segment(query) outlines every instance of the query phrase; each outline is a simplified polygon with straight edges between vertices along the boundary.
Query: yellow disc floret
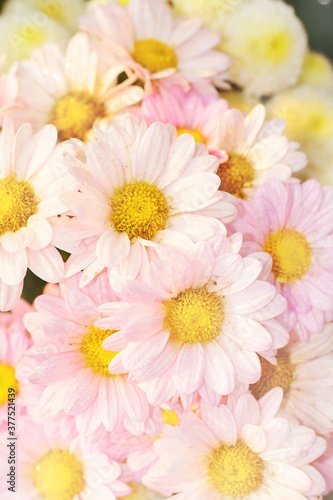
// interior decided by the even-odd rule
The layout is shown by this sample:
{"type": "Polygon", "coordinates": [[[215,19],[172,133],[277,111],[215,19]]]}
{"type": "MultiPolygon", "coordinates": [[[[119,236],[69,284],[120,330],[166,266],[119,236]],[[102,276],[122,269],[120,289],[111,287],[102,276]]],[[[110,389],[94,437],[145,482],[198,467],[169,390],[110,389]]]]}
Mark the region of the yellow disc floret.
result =
{"type": "Polygon", "coordinates": [[[246,497],[257,490],[263,484],[264,470],[264,461],[244,443],[239,441],[233,446],[229,446],[224,443],[220,443],[218,447],[214,449],[209,461],[208,472],[210,478],[220,493],[232,498],[241,498],[246,497]]]}
{"type": "Polygon", "coordinates": [[[199,142],[205,143],[206,141],[202,135],[200,131],[201,130],[196,129],[180,128],[178,128],[177,133],[179,135],[186,133],[192,135],[196,142],[201,143],[199,142]]]}
{"type": "Polygon", "coordinates": [[[190,288],[180,293],[174,298],[165,301],[165,307],[166,313],[164,323],[164,328],[170,331],[170,341],[194,344],[198,342],[206,343],[215,339],[220,332],[224,318],[222,298],[214,292],[209,292],[206,287],[200,287],[198,288],[190,288]]]}
{"type": "Polygon", "coordinates": [[[85,91],[73,91],[59,98],[55,103],[49,115],[49,122],[55,125],[58,131],[59,139],[63,141],[73,138],[77,138],[83,141],[87,139],[88,134],[91,130],[93,125],[96,120],[105,116],[106,111],[103,103],[99,102],[97,98],[85,91]]]}
{"type": "Polygon", "coordinates": [[[277,361],[277,365],[272,364],[263,358],[260,359],[261,365],[261,376],[258,382],[250,386],[252,394],[258,399],[265,395],[267,392],[276,387],[282,387],[284,394],[288,393],[294,377],[295,366],[291,363],[289,354],[287,350],[282,349],[278,351],[276,357],[277,361]]]}
{"type": "Polygon", "coordinates": [[[15,373],[15,369],[11,366],[5,363],[0,364],[0,407],[5,404],[8,400],[8,395],[13,394],[17,395],[19,392],[19,383],[16,378],[15,373]],[[7,391],[9,388],[14,389],[15,393],[7,391]]]}
{"type": "Polygon", "coordinates": [[[72,500],[80,495],[85,486],[84,471],[83,465],[75,455],[65,450],[53,450],[42,456],[35,465],[32,472],[33,480],[39,495],[47,500],[72,500]]]}
{"type": "Polygon", "coordinates": [[[152,240],[159,230],[165,230],[170,208],[164,195],[155,185],[142,181],[134,181],[116,189],[110,200],[111,212],[111,222],[114,228],[118,232],[125,232],[130,239],[138,237],[148,240],[152,240]]]}
{"type": "Polygon", "coordinates": [[[228,160],[224,163],[220,165],[217,173],[221,180],[220,189],[221,191],[225,191],[239,198],[244,199],[246,196],[243,189],[252,187],[255,176],[255,173],[253,168],[246,158],[236,153],[231,153],[228,160]]]}
{"type": "Polygon", "coordinates": [[[162,409],[162,419],[163,423],[173,426],[175,426],[179,424],[179,419],[176,412],[174,410],[170,410],[162,409]]]}
{"type": "Polygon", "coordinates": [[[149,39],[136,40],[131,54],[133,59],[139,64],[150,71],[152,73],[157,73],[165,69],[176,68],[178,64],[177,57],[173,49],[163,42],[162,41],[149,38],[149,39]]]}
{"type": "Polygon", "coordinates": [[[0,180],[0,236],[4,235],[7,232],[17,232],[21,227],[26,227],[29,217],[37,212],[38,202],[32,186],[27,181],[17,181],[15,178],[7,177],[0,180]]]}
{"type": "Polygon", "coordinates": [[[280,63],[289,56],[292,46],[292,41],[290,33],[288,31],[278,30],[274,30],[270,25],[270,30],[260,34],[260,37],[254,34],[252,39],[248,39],[248,51],[253,59],[259,61],[269,62],[273,64],[278,64],[280,63]]]}
{"type": "Polygon", "coordinates": [[[119,352],[115,352],[109,351],[103,348],[102,344],[104,340],[115,332],[114,330],[102,330],[94,326],[89,326],[89,333],[84,336],[81,342],[80,350],[84,355],[86,366],[90,368],[96,375],[113,377],[113,375],[108,371],[108,366],[111,361],[119,352]]]}
{"type": "Polygon", "coordinates": [[[268,236],[263,246],[263,250],[271,255],[273,262],[273,266],[272,270],[277,281],[284,283],[290,283],[300,279],[306,274],[311,264],[311,256],[312,254],[311,247],[304,235],[293,229],[289,228],[285,228],[268,236]]]}

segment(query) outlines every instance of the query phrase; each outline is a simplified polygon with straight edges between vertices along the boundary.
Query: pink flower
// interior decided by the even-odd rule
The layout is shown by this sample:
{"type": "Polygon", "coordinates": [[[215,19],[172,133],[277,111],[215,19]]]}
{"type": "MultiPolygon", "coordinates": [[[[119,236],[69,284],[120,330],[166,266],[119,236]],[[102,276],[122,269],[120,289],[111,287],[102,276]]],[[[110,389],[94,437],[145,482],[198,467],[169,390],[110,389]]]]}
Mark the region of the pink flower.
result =
{"type": "Polygon", "coordinates": [[[191,134],[197,142],[201,142],[206,144],[209,150],[210,154],[214,154],[219,157],[220,161],[227,161],[227,156],[221,147],[221,143],[219,135],[219,122],[222,114],[227,110],[229,106],[226,100],[217,98],[217,96],[210,94],[202,94],[193,89],[186,92],[180,87],[174,86],[166,91],[162,87],[161,91],[145,97],[142,102],[140,109],[133,108],[133,113],[146,121],[149,126],[155,121],[160,121],[164,123],[172,123],[177,129],[178,135],[185,133],[191,134]]]}
{"type": "Polygon", "coordinates": [[[197,85],[203,90],[213,92],[212,82],[216,80],[219,85],[224,85],[230,63],[229,57],[213,48],[219,43],[220,36],[216,33],[202,27],[202,22],[199,18],[187,19],[175,19],[169,6],[165,3],[152,0],[131,0],[126,8],[115,2],[111,2],[104,7],[97,7],[81,18],[79,27],[90,34],[96,42],[97,49],[109,65],[122,64],[135,72],[139,81],[144,82],[148,92],[152,91],[152,83],[177,84],[189,89],[189,83],[197,85]]]}
{"type": "Polygon", "coordinates": [[[323,495],[327,495],[333,491],[333,433],[329,434],[331,435],[326,436],[328,443],[328,447],[325,453],[314,462],[314,466],[317,468],[324,478],[326,482],[326,489],[323,495]]]}
{"type": "Polygon", "coordinates": [[[150,417],[150,409],[144,392],[136,386],[129,384],[127,374],[111,375],[107,367],[117,353],[106,351],[102,346],[103,340],[113,332],[99,329],[93,325],[101,316],[97,309],[98,305],[111,300],[117,300],[109,285],[106,273],[102,274],[83,289],[78,288],[79,275],[60,284],[60,296],[43,295],[36,299],[35,305],[38,312],[27,314],[24,319],[27,328],[34,337],[35,343],[28,353],[35,361],[35,369],[29,379],[34,383],[47,385],[41,398],[40,405],[40,412],[55,417],[64,413],[75,417],[76,425],[80,433],[93,433],[103,425],[109,432],[125,428],[134,434],[142,434],[145,430],[145,423],[150,417]]]}
{"type": "Polygon", "coordinates": [[[253,256],[242,259],[238,253],[241,242],[239,236],[230,240],[223,236],[215,240],[215,248],[207,243],[200,242],[185,256],[176,252],[165,252],[161,258],[151,263],[144,276],[145,282],[134,281],[127,284],[120,295],[129,304],[105,304],[99,308],[106,317],[96,322],[96,326],[103,328],[115,328],[119,331],[105,340],[103,346],[111,351],[115,350],[119,338],[125,337],[128,343],[110,364],[109,369],[114,372],[125,370],[129,372],[131,380],[144,383],[139,385],[146,391],[151,404],[160,405],[180,396],[186,409],[192,405],[197,394],[215,403],[221,401],[221,396],[232,393],[236,380],[249,383],[257,381],[260,375],[259,353],[273,363],[277,347],[285,345],[288,340],[288,334],[274,318],[285,309],[285,301],[276,292],[275,287],[259,278],[264,266],[253,256]]]}
{"type": "Polygon", "coordinates": [[[85,146],[86,164],[82,162],[74,155],[69,155],[70,170],[77,180],[81,190],[64,196],[63,200],[76,216],[71,237],[80,236],[82,243],[68,260],[66,274],[70,276],[84,269],[80,285],[87,283],[104,268],[108,268],[112,286],[118,290],[125,281],[136,278],[153,253],[163,247],[180,248],[185,251],[193,245],[193,241],[209,239],[216,234],[227,232],[224,225],[236,216],[235,200],[229,194],[218,191],[220,181],[215,173],[218,166],[218,158],[207,154],[206,145],[196,143],[190,135],[184,134],[178,137],[174,125],[155,122],[149,127],[131,117],[117,124],[110,125],[104,132],[97,130],[98,138],[85,146]]]}
{"type": "Polygon", "coordinates": [[[273,263],[271,279],[277,289],[287,300],[288,308],[282,317],[289,331],[294,330],[302,340],[307,340],[311,334],[321,332],[325,322],[333,307],[333,290],[331,283],[333,268],[333,219],[331,215],[333,208],[333,188],[327,187],[321,188],[317,181],[309,180],[302,184],[296,183],[283,184],[276,179],[268,181],[256,191],[253,204],[245,203],[240,208],[240,216],[233,226],[234,230],[243,232],[244,240],[244,254],[262,250],[268,252],[272,256],[273,263]]]}
{"type": "Polygon", "coordinates": [[[326,443],[324,439],[317,436],[313,430],[304,426],[296,425],[284,418],[277,418],[276,413],[282,400],[282,392],[278,389],[270,392],[258,402],[249,394],[230,400],[227,406],[214,407],[202,403],[201,418],[191,412],[182,416],[179,427],[172,428],[155,443],[155,450],[159,458],[158,462],[143,479],[143,483],[149,487],[166,494],[176,493],[175,500],[195,500],[204,499],[228,500],[233,498],[240,500],[265,500],[272,498],[302,500],[320,495],[325,487],[324,480],[317,470],[310,464],[325,451],[326,443]]]}

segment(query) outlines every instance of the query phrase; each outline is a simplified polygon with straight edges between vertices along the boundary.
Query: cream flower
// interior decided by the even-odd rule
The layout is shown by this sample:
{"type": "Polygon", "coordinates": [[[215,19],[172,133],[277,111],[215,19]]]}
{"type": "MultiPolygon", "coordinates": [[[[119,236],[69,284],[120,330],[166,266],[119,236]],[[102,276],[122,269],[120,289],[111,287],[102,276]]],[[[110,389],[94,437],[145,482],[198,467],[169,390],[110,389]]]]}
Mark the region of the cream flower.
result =
{"type": "Polygon", "coordinates": [[[219,47],[233,58],[233,64],[231,68],[231,80],[245,89],[248,93],[261,96],[272,94],[296,83],[300,73],[303,61],[307,48],[307,40],[306,33],[300,21],[296,16],[293,9],[280,0],[249,0],[235,7],[224,19],[219,30],[223,36],[219,47]]]}
{"type": "Polygon", "coordinates": [[[314,51],[310,51],[305,57],[303,63],[302,70],[299,81],[299,84],[307,84],[314,87],[330,89],[333,90],[333,67],[331,61],[323,54],[314,51]]]}

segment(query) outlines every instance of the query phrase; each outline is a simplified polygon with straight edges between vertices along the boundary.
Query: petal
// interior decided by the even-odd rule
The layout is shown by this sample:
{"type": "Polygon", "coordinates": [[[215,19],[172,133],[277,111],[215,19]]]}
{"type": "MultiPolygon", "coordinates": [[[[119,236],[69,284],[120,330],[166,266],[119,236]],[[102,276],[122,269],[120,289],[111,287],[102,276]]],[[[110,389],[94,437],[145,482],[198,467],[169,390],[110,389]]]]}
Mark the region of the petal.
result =
{"type": "Polygon", "coordinates": [[[45,281],[52,283],[57,283],[63,278],[64,274],[64,263],[60,254],[53,246],[50,245],[45,248],[41,250],[36,251],[31,249],[27,249],[28,259],[28,266],[31,271],[39,277],[45,281]]]}

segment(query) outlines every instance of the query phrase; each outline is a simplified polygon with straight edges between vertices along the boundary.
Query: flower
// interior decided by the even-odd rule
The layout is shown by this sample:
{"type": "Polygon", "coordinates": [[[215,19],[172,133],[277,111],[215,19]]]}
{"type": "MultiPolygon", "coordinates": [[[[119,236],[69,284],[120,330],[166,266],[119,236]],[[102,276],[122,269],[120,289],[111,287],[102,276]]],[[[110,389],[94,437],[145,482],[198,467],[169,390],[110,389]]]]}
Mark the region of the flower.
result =
{"type": "Polygon", "coordinates": [[[303,84],[311,86],[320,88],[333,89],[333,67],[331,62],[324,54],[312,51],[308,51],[303,62],[302,71],[299,80],[299,84],[303,84]]]}
{"type": "Polygon", "coordinates": [[[78,432],[86,434],[93,433],[102,426],[109,431],[119,431],[124,427],[134,434],[142,434],[145,429],[145,422],[149,417],[149,405],[143,392],[137,387],[130,384],[127,375],[112,375],[108,370],[108,365],[117,353],[107,351],[101,346],[104,340],[114,332],[101,330],[93,325],[101,316],[96,307],[104,302],[117,299],[110,288],[106,272],[102,274],[83,289],[78,288],[79,275],[60,283],[60,297],[52,295],[42,295],[35,300],[36,313],[27,314],[24,319],[27,328],[35,338],[35,345],[26,353],[36,361],[36,366],[30,377],[30,382],[47,385],[41,398],[40,409],[42,413],[55,417],[64,413],[74,416],[78,432]]]}
{"type": "Polygon", "coordinates": [[[214,29],[222,18],[224,14],[233,9],[233,5],[227,2],[221,2],[221,0],[211,0],[208,2],[205,0],[173,0],[172,2],[173,8],[176,14],[182,16],[186,16],[190,17],[195,16],[200,16],[204,21],[206,25],[214,29]]]}
{"type": "Polygon", "coordinates": [[[331,402],[333,398],[333,377],[332,373],[333,351],[332,338],[333,324],[327,324],[322,332],[312,335],[307,342],[302,342],[297,339],[293,339],[288,346],[278,351],[276,365],[269,364],[265,359],[261,359],[262,372],[260,380],[255,384],[251,386],[251,391],[257,399],[262,396],[271,389],[277,386],[282,387],[284,394],[281,411],[289,413],[297,418],[301,423],[310,427],[320,434],[326,434],[333,431],[333,413],[331,407],[331,402]]]}
{"type": "Polygon", "coordinates": [[[324,439],[317,436],[313,430],[305,426],[295,425],[284,418],[275,417],[282,398],[282,392],[278,389],[270,392],[258,402],[248,393],[222,406],[214,407],[207,404],[202,405],[201,418],[192,413],[185,414],[176,429],[169,429],[168,433],[155,442],[155,450],[159,458],[158,462],[143,479],[143,483],[149,487],[168,494],[177,493],[173,499],[191,500],[202,498],[221,500],[237,499],[241,500],[252,499],[265,500],[271,497],[301,499],[312,498],[325,490],[325,482],[317,470],[310,464],[325,451],[326,443],[324,439]]]}
{"type": "Polygon", "coordinates": [[[288,334],[274,318],[284,310],[285,302],[276,292],[275,287],[258,278],[264,267],[255,257],[241,258],[239,254],[240,239],[238,235],[229,241],[226,237],[214,238],[214,248],[206,242],[198,242],[192,251],[188,251],[186,256],[176,252],[166,251],[161,258],[153,261],[145,272],[144,282],[134,281],[127,284],[121,294],[122,300],[129,303],[117,311],[113,303],[101,305],[100,310],[106,317],[94,323],[101,328],[115,328],[120,331],[105,339],[103,346],[112,351],[117,343],[117,336],[125,336],[129,344],[110,363],[109,369],[116,373],[121,367],[129,372],[132,381],[141,382],[151,404],[160,405],[180,396],[185,407],[190,408],[197,394],[206,399],[219,402],[222,395],[230,394],[234,388],[236,379],[242,382],[257,381],[260,376],[259,352],[271,362],[276,353],[275,349],[288,341],[288,334]]]}
{"type": "Polygon", "coordinates": [[[82,33],[78,33],[70,40],[65,55],[56,44],[47,44],[34,52],[30,60],[22,61],[18,68],[19,99],[23,109],[19,110],[13,110],[14,116],[19,117],[23,121],[29,121],[37,131],[48,122],[55,125],[58,131],[59,140],[63,141],[73,138],[77,138],[84,141],[94,136],[92,129],[94,125],[102,126],[113,120],[120,111],[141,100],[143,93],[141,88],[123,84],[117,84],[117,79],[120,73],[124,71],[124,66],[114,66],[106,70],[99,59],[97,54],[90,48],[88,37],[82,33]]]}
{"type": "Polygon", "coordinates": [[[179,84],[188,89],[189,83],[200,85],[210,92],[215,91],[211,84],[216,79],[222,84],[226,77],[230,62],[229,57],[213,49],[219,43],[219,35],[207,29],[202,29],[202,22],[199,18],[193,19],[175,20],[170,7],[164,2],[152,0],[131,0],[126,7],[112,1],[104,7],[98,6],[94,9],[90,9],[88,14],[82,17],[80,21],[80,29],[87,32],[97,41],[98,49],[103,58],[110,64],[121,64],[135,71],[138,80],[144,83],[149,94],[152,90],[152,82],[156,83],[179,84]]]}
{"type": "MultiPolygon", "coordinates": [[[[35,419],[25,416],[20,419],[20,425],[17,431],[17,438],[20,447],[16,459],[16,493],[26,500],[41,499],[68,499],[84,498],[88,500],[93,500],[97,498],[115,500],[130,493],[130,488],[121,480],[122,468],[120,463],[109,458],[103,445],[103,439],[98,440],[78,435],[68,437],[69,423],[63,426],[61,421],[54,421],[35,419]]],[[[6,483],[1,482],[1,495],[8,494],[6,483]]]]}
{"type": "Polygon", "coordinates": [[[307,340],[313,334],[322,331],[328,314],[333,310],[333,291],[331,286],[333,241],[333,221],[331,215],[333,207],[333,189],[329,187],[321,188],[317,181],[311,180],[302,183],[282,183],[276,179],[270,179],[256,190],[253,205],[243,202],[243,210],[240,206],[240,216],[233,226],[233,230],[243,232],[245,241],[244,254],[262,250],[270,254],[273,262],[271,279],[278,291],[286,298],[288,306],[282,318],[289,331],[295,331],[301,340],[307,340]]]}
{"type": "Polygon", "coordinates": [[[287,138],[282,135],[285,125],[283,121],[278,119],[265,122],[265,107],[259,103],[253,110],[246,115],[235,109],[230,109],[221,114],[219,120],[219,148],[224,150],[229,154],[226,161],[222,160],[217,173],[221,180],[220,189],[241,198],[253,197],[256,188],[269,178],[274,177],[287,182],[292,174],[305,167],[307,160],[305,154],[298,151],[298,144],[294,142],[289,142],[287,138]]]}
{"type": "Polygon", "coordinates": [[[86,228],[86,237],[82,239],[81,247],[67,261],[67,277],[85,268],[80,285],[89,281],[104,268],[108,268],[112,286],[118,290],[126,280],[135,279],[153,252],[164,246],[182,248],[186,251],[194,241],[212,238],[215,233],[226,232],[222,222],[229,222],[236,214],[235,202],[229,194],[218,191],[220,182],[216,172],[218,164],[217,157],[208,154],[204,144],[196,144],[192,136],[185,134],[178,137],[174,125],[155,122],[149,127],[131,117],[117,124],[111,124],[104,132],[98,131],[98,139],[86,145],[86,164],[79,162],[75,155],[70,158],[72,166],[70,170],[80,184],[80,192],[68,194],[63,200],[76,217],[77,222],[86,228]]]}
{"type": "Polygon", "coordinates": [[[314,466],[317,468],[324,478],[326,482],[326,489],[324,493],[326,495],[333,491],[333,435],[332,433],[326,437],[328,442],[328,447],[325,453],[314,462],[314,466]]]}
{"type": "Polygon", "coordinates": [[[210,154],[214,154],[219,157],[221,161],[227,159],[225,152],[220,148],[219,133],[219,120],[222,114],[228,109],[228,105],[226,101],[222,99],[218,99],[216,95],[210,94],[202,94],[193,89],[187,92],[177,86],[173,86],[167,91],[162,89],[160,93],[155,93],[144,98],[139,109],[133,108],[133,114],[143,118],[149,126],[155,121],[160,121],[164,123],[172,123],[177,129],[178,135],[185,133],[191,134],[197,142],[205,143],[209,149],[210,154]]]}
{"type": "Polygon", "coordinates": [[[13,124],[10,119],[6,119],[0,138],[0,157],[2,157],[0,175],[0,258],[1,262],[0,275],[0,310],[8,310],[12,308],[20,297],[27,268],[46,281],[56,283],[62,278],[64,271],[64,266],[62,258],[52,243],[53,231],[51,223],[52,217],[64,212],[66,208],[58,199],[59,193],[65,191],[68,178],[60,161],[64,152],[62,148],[56,150],[57,133],[55,127],[47,124],[39,133],[33,134],[30,124],[23,124],[16,133],[13,124]]]}
{"type": "Polygon", "coordinates": [[[268,116],[272,118],[278,117],[283,118],[286,122],[286,135],[290,140],[299,142],[302,148],[308,157],[309,163],[308,167],[303,174],[308,178],[313,176],[323,184],[329,184],[333,185],[333,170],[331,166],[333,159],[333,100],[331,92],[325,89],[303,85],[284,92],[275,96],[270,100],[266,104],[268,116]]]}
{"type": "Polygon", "coordinates": [[[59,0],[25,0],[24,4],[19,0],[10,0],[4,4],[3,12],[9,12],[16,15],[29,14],[34,14],[33,19],[38,19],[41,24],[43,19],[46,24],[49,18],[65,27],[69,32],[74,32],[77,28],[77,22],[78,16],[84,12],[85,4],[83,0],[73,0],[69,1],[59,0]]]}
{"type": "Polygon", "coordinates": [[[219,31],[223,36],[219,46],[222,50],[233,58],[233,64],[230,71],[232,81],[243,87],[246,92],[259,96],[270,95],[282,90],[296,83],[300,74],[302,65],[307,49],[307,35],[301,22],[296,16],[292,7],[279,0],[250,0],[238,4],[229,13],[222,17],[219,31]]]}
{"type": "Polygon", "coordinates": [[[51,40],[57,43],[61,48],[65,48],[71,36],[68,30],[63,26],[49,18],[31,13],[24,12],[19,15],[8,12],[1,15],[0,20],[0,53],[6,54],[5,64],[4,68],[8,70],[13,62],[29,57],[34,49],[42,45],[47,41],[51,40]]]}

